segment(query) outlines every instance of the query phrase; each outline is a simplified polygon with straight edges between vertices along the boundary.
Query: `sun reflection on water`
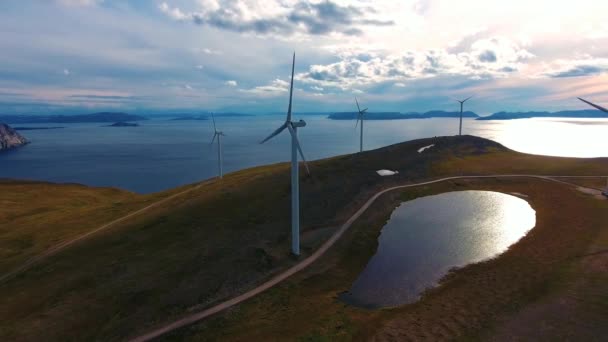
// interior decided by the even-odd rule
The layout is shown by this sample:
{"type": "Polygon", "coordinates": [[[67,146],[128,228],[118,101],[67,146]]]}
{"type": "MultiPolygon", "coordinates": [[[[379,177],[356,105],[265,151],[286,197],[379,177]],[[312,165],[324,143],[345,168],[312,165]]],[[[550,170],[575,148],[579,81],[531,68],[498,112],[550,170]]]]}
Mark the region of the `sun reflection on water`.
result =
{"type": "Polygon", "coordinates": [[[436,284],[451,268],[486,260],[502,253],[524,236],[535,224],[535,213],[528,203],[520,198],[500,193],[484,191],[461,191],[425,197],[403,203],[393,213],[389,221],[382,230],[379,240],[378,250],[343,299],[352,304],[367,307],[383,307],[399,305],[415,301],[423,290],[436,284]]]}
{"type": "Polygon", "coordinates": [[[498,121],[490,123],[483,123],[483,121],[471,122],[472,126],[479,129],[482,133],[480,135],[499,142],[514,150],[531,154],[573,157],[600,157],[608,155],[608,140],[604,139],[608,131],[608,121],[604,119],[540,118],[533,119],[502,121],[498,121]]]}

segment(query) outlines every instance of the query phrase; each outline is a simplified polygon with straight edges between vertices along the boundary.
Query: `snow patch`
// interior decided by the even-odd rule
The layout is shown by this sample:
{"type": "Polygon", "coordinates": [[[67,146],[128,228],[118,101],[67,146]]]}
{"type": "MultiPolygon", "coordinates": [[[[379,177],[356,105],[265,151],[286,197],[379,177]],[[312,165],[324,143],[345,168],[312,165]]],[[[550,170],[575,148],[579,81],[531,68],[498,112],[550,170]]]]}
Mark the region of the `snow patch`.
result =
{"type": "Polygon", "coordinates": [[[421,153],[430,148],[434,146],[434,144],[430,144],[432,145],[425,146],[419,149],[418,148],[418,153],[421,153]]]}
{"type": "Polygon", "coordinates": [[[383,176],[391,176],[399,173],[398,171],[394,171],[383,169],[381,170],[377,170],[378,175],[383,176]]]}

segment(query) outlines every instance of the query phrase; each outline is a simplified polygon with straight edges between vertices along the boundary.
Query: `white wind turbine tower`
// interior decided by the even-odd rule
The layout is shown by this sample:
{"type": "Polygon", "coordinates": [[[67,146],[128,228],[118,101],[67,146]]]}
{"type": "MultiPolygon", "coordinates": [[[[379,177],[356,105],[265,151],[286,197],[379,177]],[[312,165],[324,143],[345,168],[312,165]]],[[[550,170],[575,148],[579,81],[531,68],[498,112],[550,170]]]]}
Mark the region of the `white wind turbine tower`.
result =
{"type": "Polygon", "coordinates": [[[460,114],[459,131],[459,136],[462,135],[462,128],[463,110],[463,104],[471,98],[474,96],[471,96],[463,100],[455,100],[460,103],[460,114]]]}
{"type": "Polygon", "coordinates": [[[214,132],[213,138],[211,142],[212,146],[214,142],[216,137],[217,137],[218,150],[218,174],[220,179],[224,177],[223,176],[222,163],[223,163],[222,158],[221,137],[226,135],[221,131],[217,131],[216,125],[213,113],[211,113],[213,122],[214,132]]]}
{"type": "Polygon", "coordinates": [[[360,152],[364,151],[363,150],[363,125],[364,115],[368,108],[361,110],[359,106],[357,98],[355,97],[356,102],[358,110],[357,122],[356,123],[355,130],[357,127],[357,123],[358,125],[359,121],[361,122],[360,131],[360,152]]]}
{"type": "Polygon", "coordinates": [[[298,257],[300,254],[300,244],[299,240],[300,236],[299,203],[299,172],[298,151],[302,159],[309,175],[310,172],[297,137],[297,128],[306,126],[305,121],[301,120],[296,122],[292,121],[292,101],[295,60],[295,51],[293,57],[290,89],[289,98],[289,105],[285,122],[269,136],[260,142],[262,144],[281,133],[283,130],[287,129],[291,135],[291,168],[292,222],[292,253],[298,257]]]}

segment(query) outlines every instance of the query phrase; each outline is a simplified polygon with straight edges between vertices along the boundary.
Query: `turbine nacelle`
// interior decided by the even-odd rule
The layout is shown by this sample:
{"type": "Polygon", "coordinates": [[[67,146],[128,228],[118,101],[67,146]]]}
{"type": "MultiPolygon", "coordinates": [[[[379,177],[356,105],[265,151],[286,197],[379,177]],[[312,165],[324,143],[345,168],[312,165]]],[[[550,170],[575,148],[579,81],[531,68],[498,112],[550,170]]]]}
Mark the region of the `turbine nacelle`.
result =
{"type": "Polygon", "coordinates": [[[287,114],[285,122],[271,134],[259,143],[262,144],[276,136],[287,128],[292,136],[292,143],[299,153],[303,161],[308,174],[310,174],[310,172],[305,158],[298,139],[297,136],[297,128],[306,126],[306,122],[303,120],[296,121],[292,121],[292,106],[293,88],[295,61],[295,52],[293,56],[292,68],[291,81],[290,85],[289,102],[287,114]]]}
{"type": "Polygon", "coordinates": [[[306,122],[304,120],[300,120],[296,122],[290,122],[291,126],[295,128],[301,127],[305,127],[306,126],[306,122]]]}
{"type": "Polygon", "coordinates": [[[473,97],[473,96],[474,95],[470,96],[467,98],[463,100],[457,100],[457,99],[454,101],[460,102],[458,103],[463,104],[467,101],[473,97]]]}

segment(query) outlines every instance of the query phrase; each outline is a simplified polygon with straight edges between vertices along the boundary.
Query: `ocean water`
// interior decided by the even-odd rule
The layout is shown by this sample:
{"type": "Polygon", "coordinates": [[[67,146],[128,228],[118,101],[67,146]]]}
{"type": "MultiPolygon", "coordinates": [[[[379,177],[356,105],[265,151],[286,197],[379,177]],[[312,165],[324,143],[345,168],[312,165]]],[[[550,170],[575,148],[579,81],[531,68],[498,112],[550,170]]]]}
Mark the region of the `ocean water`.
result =
{"type": "MultiPolygon", "coordinates": [[[[113,186],[141,193],[151,193],[217,176],[217,145],[210,146],[213,131],[211,121],[172,121],[165,119],[152,119],[142,122],[140,127],[104,127],[98,123],[72,124],[50,124],[38,126],[66,126],[62,129],[21,131],[32,143],[24,147],[0,154],[0,178],[32,179],[66,183],[79,183],[95,186],[113,186]]],[[[463,133],[476,135],[495,140],[513,149],[523,152],[556,156],[589,157],[608,156],[608,140],[604,138],[608,129],[608,119],[530,119],[506,121],[479,121],[464,119],[463,133]]],[[[223,140],[224,171],[229,172],[253,166],[290,160],[290,140],[287,132],[262,145],[258,143],[283,123],[284,117],[279,115],[262,115],[253,117],[221,117],[217,119],[218,128],[226,134],[223,140]]],[[[330,120],[323,116],[303,116],[308,125],[298,131],[306,159],[312,160],[358,151],[358,132],[353,121],[330,120]]],[[[412,139],[455,134],[458,128],[458,119],[437,118],[416,120],[365,121],[364,149],[372,149],[412,139]]],[[[18,125],[32,127],[37,125],[18,125]]]]}

